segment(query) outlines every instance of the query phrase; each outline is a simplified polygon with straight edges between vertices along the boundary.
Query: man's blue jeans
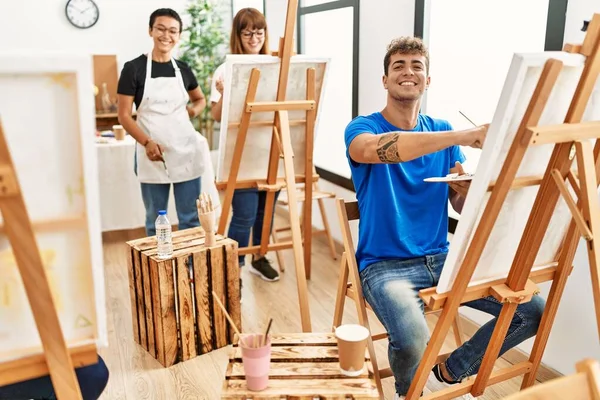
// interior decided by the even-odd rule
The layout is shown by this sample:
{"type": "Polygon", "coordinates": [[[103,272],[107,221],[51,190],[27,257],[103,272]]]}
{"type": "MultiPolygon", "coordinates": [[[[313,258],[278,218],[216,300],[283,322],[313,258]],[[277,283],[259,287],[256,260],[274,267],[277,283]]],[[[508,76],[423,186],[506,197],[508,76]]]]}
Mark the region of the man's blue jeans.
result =
{"type": "MultiPolygon", "coordinates": [[[[258,191],[258,189],[252,188],[250,189],[239,189],[235,190],[232,202],[232,216],[228,231],[228,237],[238,242],[239,248],[248,247],[250,238],[250,232],[252,229],[252,245],[260,245],[261,239],[267,195],[267,191],[258,191]]],[[[239,266],[243,267],[245,255],[239,255],[239,266]]],[[[280,192],[278,190],[275,194],[275,201],[276,202],[280,192]]],[[[274,202],[273,214],[274,216],[275,203],[274,202]]]]}
{"type": "MultiPolygon", "coordinates": [[[[42,377],[0,387],[0,400],[55,400],[56,396],[54,390],[51,380],[49,376],[42,377]]],[[[106,387],[109,377],[109,372],[102,358],[98,357],[98,363],[93,365],[75,369],[83,400],[94,400],[98,399],[106,387]]]]}
{"type": "MultiPolygon", "coordinates": [[[[446,257],[446,253],[407,260],[388,260],[371,264],[360,273],[365,299],[369,303],[389,334],[388,356],[391,369],[394,375],[398,394],[403,395],[407,393],[428,342],[430,335],[424,315],[424,306],[418,295],[419,290],[437,285],[446,257]]],[[[458,381],[477,373],[495,326],[496,320],[503,305],[490,296],[463,304],[496,317],[485,324],[470,339],[452,353],[446,362],[446,366],[453,380],[458,381]]],[[[545,305],[544,299],[535,295],[530,302],[518,306],[501,349],[500,355],[520,343],[536,334],[545,305]]]]}
{"type": "MultiPolygon", "coordinates": [[[[181,230],[200,226],[196,203],[196,199],[199,197],[201,188],[201,177],[187,181],[173,184],[175,202],[178,221],[178,229],[181,230]]],[[[145,226],[147,236],[153,236],[156,234],[155,225],[159,210],[167,210],[171,183],[159,184],[141,183],[142,198],[145,206],[146,212],[145,226]]]]}

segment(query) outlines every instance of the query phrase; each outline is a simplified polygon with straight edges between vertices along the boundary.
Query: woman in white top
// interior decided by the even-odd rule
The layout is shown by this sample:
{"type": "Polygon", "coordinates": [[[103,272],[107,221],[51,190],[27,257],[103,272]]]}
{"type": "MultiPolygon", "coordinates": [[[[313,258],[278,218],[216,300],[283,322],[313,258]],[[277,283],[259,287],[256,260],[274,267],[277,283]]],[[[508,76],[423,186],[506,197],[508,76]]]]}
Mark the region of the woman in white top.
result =
{"type": "MultiPolygon", "coordinates": [[[[262,232],[266,200],[266,192],[253,188],[251,189],[236,189],[232,201],[232,217],[228,231],[228,237],[238,242],[240,248],[248,247],[250,238],[250,231],[252,230],[253,245],[260,245],[262,232]]],[[[231,54],[269,54],[267,25],[264,15],[254,8],[244,8],[237,13],[233,20],[230,41],[230,48],[231,54]]],[[[211,104],[211,114],[214,120],[221,122],[223,85],[228,83],[223,81],[224,73],[224,63],[218,67],[213,75],[210,98],[211,104]]],[[[270,261],[265,257],[258,257],[254,256],[249,271],[268,281],[275,281],[279,279],[279,274],[271,265],[270,261]]],[[[244,256],[239,256],[239,262],[240,268],[245,264],[244,256]]],[[[278,191],[275,198],[277,200],[278,191]]]]}
{"type": "Polygon", "coordinates": [[[149,32],[154,44],[152,51],[126,63],[121,73],[118,86],[119,120],[127,132],[136,140],[135,167],[141,186],[142,197],[146,210],[145,226],[147,235],[152,236],[156,234],[154,225],[158,211],[167,209],[171,183],[173,187],[180,230],[200,225],[195,204],[201,190],[201,177],[205,177],[204,183],[209,190],[214,186],[214,172],[211,164],[210,153],[206,139],[195,130],[190,119],[200,114],[206,106],[206,100],[191,69],[184,63],[172,57],[172,50],[180,39],[183,24],[180,17],[173,9],[158,9],[150,15],[149,32]],[[132,117],[132,107],[135,102],[137,111],[137,122],[132,117]]]}

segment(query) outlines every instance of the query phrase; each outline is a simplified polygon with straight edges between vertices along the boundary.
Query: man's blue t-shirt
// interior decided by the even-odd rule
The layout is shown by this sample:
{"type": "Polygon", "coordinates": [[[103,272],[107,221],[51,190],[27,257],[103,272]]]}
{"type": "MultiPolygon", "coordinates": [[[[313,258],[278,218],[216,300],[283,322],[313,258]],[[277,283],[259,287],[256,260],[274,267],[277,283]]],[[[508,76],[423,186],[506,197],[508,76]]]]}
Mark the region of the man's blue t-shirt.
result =
{"type": "MultiPolygon", "coordinates": [[[[348,149],[353,139],[362,133],[381,134],[403,130],[394,126],[385,119],[379,111],[370,115],[357,117],[350,122],[345,131],[346,154],[349,161],[360,212],[359,237],[356,255],[360,271],[376,261],[395,259],[407,259],[448,252],[448,204],[449,186],[444,183],[426,183],[424,178],[446,176],[457,161],[464,162],[465,158],[458,145],[406,162],[394,164],[369,164],[357,163],[351,159],[348,149]]],[[[411,132],[431,132],[452,130],[451,125],[446,121],[419,114],[417,125],[411,132]]]]}

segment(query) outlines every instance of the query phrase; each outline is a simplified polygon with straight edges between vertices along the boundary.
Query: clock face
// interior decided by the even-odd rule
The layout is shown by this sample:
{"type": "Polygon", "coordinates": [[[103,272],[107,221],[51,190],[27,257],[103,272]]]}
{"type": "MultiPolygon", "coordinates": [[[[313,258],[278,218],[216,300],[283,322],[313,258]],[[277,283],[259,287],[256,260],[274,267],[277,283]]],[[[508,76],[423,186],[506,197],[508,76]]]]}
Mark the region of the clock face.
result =
{"type": "Polygon", "coordinates": [[[92,27],[98,21],[99,15],[99,8],[93,0],[68,0],[66,7],[66,15],[69,22],[78,28],[85,29],[92,27]]]}

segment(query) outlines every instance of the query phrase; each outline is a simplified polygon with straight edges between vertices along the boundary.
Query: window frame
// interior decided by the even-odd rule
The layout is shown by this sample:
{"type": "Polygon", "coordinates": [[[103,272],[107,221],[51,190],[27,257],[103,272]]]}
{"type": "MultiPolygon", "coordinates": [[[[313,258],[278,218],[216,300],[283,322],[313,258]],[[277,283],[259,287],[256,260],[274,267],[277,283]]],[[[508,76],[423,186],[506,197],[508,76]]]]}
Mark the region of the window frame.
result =
{"type": "MultiPolygon", "coordinates": [[[[358,117],[359,83],[359,55],[360,23],[360,0],[338,0],[316,5],[308,6],[303,6],[303,0],[300,0],[297,15],[297,27],[296,31],[297,37],[297,50],[298,54],[302,53],[304,25],[302,16],[322,12],[351,7],[353,8],[353,27],[352,84],[352,118],[358,117]]],[[[323,179],[352,191],[355,191],[353,183],[351,179],[315,165],[316,173],[323,179]]]]}

